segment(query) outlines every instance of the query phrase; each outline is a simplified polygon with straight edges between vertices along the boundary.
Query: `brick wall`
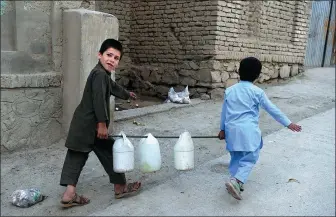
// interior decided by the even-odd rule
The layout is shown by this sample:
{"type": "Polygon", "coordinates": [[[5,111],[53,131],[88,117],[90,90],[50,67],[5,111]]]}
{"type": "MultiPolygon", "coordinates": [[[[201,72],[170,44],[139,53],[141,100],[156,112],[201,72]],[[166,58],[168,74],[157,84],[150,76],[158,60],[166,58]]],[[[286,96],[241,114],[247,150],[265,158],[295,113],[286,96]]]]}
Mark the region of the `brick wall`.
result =
{"type": "Polygon", "coordinates": [[[134,19],[132,22],[132,28],[135,32],[131,34],[131,46],[132,48],[131,59],[137,63],[168,63],[175,64],[189,56],[200,55],[205,55],[213,53],[214,47],[209,36],[213,32],[213,28],[216,24],[216,1],[188,1],[184,0],[162,1],[142,1],[138,0],[132,4],[134,12],[134,19]]]}
{"type": "Polygon", "coordinates": [[[176,86],[180,89],[187,84],[193,96],[199,96],[206,93],[213,96],[223,93],[223,89],[239,81],[239,77],[236,72],[241,59],[252,55],[260,58],[264,66],[259,82],[263,82],[267,80],[289,77],[302,71],[308,29],[309,1],[227,1],[217,0],[201,1],[181,0],[165,1],[153,0],[147,1],[133,0],[120,3],[116,1],[107,1],[102,4],[100,10],[116,15],[120,22],[120,34],[125,37],[121,39],[127,48],[126,54],[131,61],[123,65],[117,73],[116,79],[122,85],[138,89],[148,94],[167,95],[169,86],[176,86]]]}
{"type": "Polygon", "coordinates": [[[235,1],[233,4],[225,1],[219,1],[219,9],[218,16],[219,18],[217,35],[222,36],[220,39],[218,50],[223,51],[233,51],[253,53],[258,52],[261,54],[270,54],[274,55],[302,57],[294,61],[302,64],[304,55],[308,27],[307,23],[308,19],[307,6],[307,2],[301,1],[235,1]]]}
{"type": "MultiPolygon", "coordinates": [[[[216,25],[216,17],[217,1],[189,1],[185,0],[161,1],[137,1],[133,2],[134,18],[132,22],[132,28],[135,33],[131,35],[131,52],[130,56],[134,64],[143,65],[158,66],[157,70],[141,74],[142,79],[152,83],[157,91],[163,95],[167,94],[169,86],[174,86],[178,85],[183,86],[188,85],[192,87],[197,85],[201,81],[210,81],[208,66],[201,66],[202,63],[207,62],[208,57],[215,54],[215,36],[214,29],[216,25]]],[[[149,88],[148,92],[155,91],[149,88]]]]}
{"type": "MultiPolygon", "coordinates": [[[[230,86],[238,81],[239,77],[237,73],[239,62],[242,58],[249,56],[257,56],[263,63],[263,68],[262,73],[259,79],[259,83],[272,79],[284,78],[296,75],[303,70],[303,65],[307,38],[309,14],[310,10],[308,1],[218,1],[219,10],[218,13],[216,51],[215,63],[217,71],[212,72],[213,88],[224,88],[230,86]]],[[[222,89],[210,90],[217,93],[222,91],[222,89]]]]}
{"type": "Polygon", "coordinates": [[[119,35],[119,39],[122,43],[123,44],[126,55],[126,57],[129,52],[129,45],[131,29],[131,22],[133,18],[132,14],[131,13],[131,7],[130,2],[132,1],[108,0],[110,1],[96,1],[96,10],[102,11],[103,12],[112,14],[118,18],[119,22],[119,30],[120,34],[119,35]]]}

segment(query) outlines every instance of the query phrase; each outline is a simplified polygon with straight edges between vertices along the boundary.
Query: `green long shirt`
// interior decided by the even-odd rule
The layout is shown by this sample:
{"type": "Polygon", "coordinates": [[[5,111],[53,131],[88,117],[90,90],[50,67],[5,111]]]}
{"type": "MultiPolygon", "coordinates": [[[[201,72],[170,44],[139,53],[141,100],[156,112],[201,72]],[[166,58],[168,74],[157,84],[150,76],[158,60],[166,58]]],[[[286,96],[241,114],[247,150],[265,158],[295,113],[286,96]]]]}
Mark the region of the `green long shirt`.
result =
{"type": "Polygon", "coordinates": [[[106,71],[99,61],[98,63],[90,73],[86,83],[81,101],[74,113],[70,126],[67,138],[65,144],[66,147],[74,151],[87,152],[91,151],[95,141],[97,125],[98,122],[105,122],[108,128],[110,121],[110,96],[113,95],[122,99],[129,99],[130,93],[111,79],[111,72],[106,71]]]}

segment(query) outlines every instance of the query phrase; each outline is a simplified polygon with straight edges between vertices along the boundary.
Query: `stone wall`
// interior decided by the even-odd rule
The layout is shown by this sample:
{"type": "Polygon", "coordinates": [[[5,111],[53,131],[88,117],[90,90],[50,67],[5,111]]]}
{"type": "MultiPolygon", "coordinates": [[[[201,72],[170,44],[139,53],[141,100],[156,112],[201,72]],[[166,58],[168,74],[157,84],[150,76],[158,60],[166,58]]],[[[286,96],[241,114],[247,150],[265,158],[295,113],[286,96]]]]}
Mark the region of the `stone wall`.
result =
{"type": "Polygon", "coordinates": [[[34,73],[36,74],[23,75],[1,74],[1,151],[14,150],[21,148],[30,148],[50,145],[56,142],[62,137],[63,133],[61,122],[62,107],[61,100],[62,92],[60,87],[61,81],[61,75],[57,73],[34,73]]]}
{"type": "Polygon", "coordinates": [[[127,50],[126,55],[130,58],[130,62],[121,66],[116,77],[117,81],[124,86],[137,89],[146,94],[163,96],[167,95],[169,87],[173,86],[180,89],[187,84],[194,98],[204,94],[221,97],[224,88],[230,86],[239,80],[237,69],[241,59],[248,56],[256,56],[263,62],[264,68],[258,82],[287,77],[297,74],[302,71],[307,37],[310,2],[306,1],[206,1],[177,0],[173,1],[165,1],[153,0],[149,1],[131,0],[124,3],[129,3],[128,7],[114,1],[106,2],[98,9],[107,12],[118,13],[117,17],[122,23],[124,18],[132,21],[125,28],[121,26],[120,32],[125,36],[127,50]],[[127,8],[126,13],[121,8],[127,8]]]}
{"type": "MultiPolygon", "coordinates": [[[[188,1],[184,0],[180,1],[140,1],[127,1],[131,8],[125,13],[122,11],[124,6],[113,1],[105,2],[104,5],[100,5],[99,10],[111,13],[115,13],[121,24],[120,35],[128,35],[128,39],[119,38],[127,41],[125,56],[129,57],[131,61],[129,61],[125,64],[121,64],[116,76],[116,80],[124,86],[139,89],[144,93],[151,95],[166,95],[170,85],[181,87],[185,85],[194,86],[201,80],[210,80],[209,72],[199,73],[194,73],[193,69],[201,69],[207,66],[206,62],[214,53],[214,45],[215,37],[213,31],[216,24],[216,1],[188,1]],[[124,19],[131,20],[126,29],[122,24],[124,19]],[[208,10],[204,13],[204,7],[208,10]],[[122,34],[124,30],[127,34],[122,34]]],[[[197,88],[202,91],[206,91],[206,88],[197,88]]]]}
{"type": "Polygon", "coordinates": [[[38,147],[51,145],[64,137],[62,122],[62,55],[63,51],[62,22],[62,14],[64,9],[71,8],[95,8],[94,1],[1,1],[1,151],[11,151],[22,148],[38,147]]]}

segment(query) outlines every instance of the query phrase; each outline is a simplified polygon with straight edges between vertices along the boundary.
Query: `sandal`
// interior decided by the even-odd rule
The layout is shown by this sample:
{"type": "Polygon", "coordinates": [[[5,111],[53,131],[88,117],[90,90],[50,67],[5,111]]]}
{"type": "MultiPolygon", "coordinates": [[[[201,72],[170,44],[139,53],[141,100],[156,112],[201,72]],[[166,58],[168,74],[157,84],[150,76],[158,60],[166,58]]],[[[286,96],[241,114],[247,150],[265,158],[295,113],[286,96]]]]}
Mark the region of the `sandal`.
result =
{"type": "Polygon", "coordinates": [[[69,208],[75,206],[80,206],[85,205],[91,202],[90,201],[90,200],[81,195],[79,195],[76,193],[74,197],[69,201],[65,202],[66,201],[61,201],[61,204],[63,208],[69,208]],[[77,198],[79,198],[79,201],[77,201],[77,198]]]}
{"type": "Polygon", "coordinates": [[[242,200],[241,192],[240,190],[240,186],[238,182],[234,179],[230,179],[229,181],[225,183],[226,188],[229,194],[233,197],[238,200],[242,200]]]}
{"type": "Polygon", "coordinates": [[[116,199],[120,199],[127,196],[132,196],[137,193],[138,193],[141,187],[141,183],[139,182],[133,182],[135,183],[131,183],[127,184],[126,189],[121,193],[115,193],[115,197],[116,199]],[[137,186],[139,187],[136,187],[137,186]]]}

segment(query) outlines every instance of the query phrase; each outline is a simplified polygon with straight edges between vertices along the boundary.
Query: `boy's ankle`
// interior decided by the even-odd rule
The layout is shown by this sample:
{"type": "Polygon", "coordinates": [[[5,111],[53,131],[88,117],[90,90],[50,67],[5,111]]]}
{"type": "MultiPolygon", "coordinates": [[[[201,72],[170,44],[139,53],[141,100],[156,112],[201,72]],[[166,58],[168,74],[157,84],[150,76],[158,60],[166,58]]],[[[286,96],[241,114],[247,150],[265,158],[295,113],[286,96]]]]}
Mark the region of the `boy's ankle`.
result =
{"type": "Polygon", "coordinates": [[[241,181],[234,177],[231,177],[230,179],[235,181],[239,184],[243,184],[241,181]]]}
{"type": "Polygon", "coordinates": [[[240,191],[244,191],[244,185],[243,187],[244,183],[237,179],[238,178],[232,177],[229,179],[232,180],[237,183],[240,189],[240,191]]]}

